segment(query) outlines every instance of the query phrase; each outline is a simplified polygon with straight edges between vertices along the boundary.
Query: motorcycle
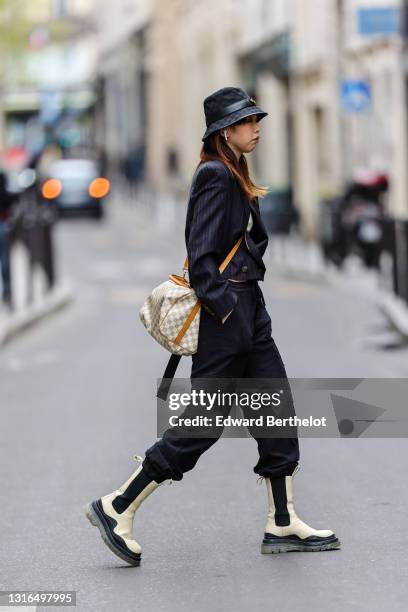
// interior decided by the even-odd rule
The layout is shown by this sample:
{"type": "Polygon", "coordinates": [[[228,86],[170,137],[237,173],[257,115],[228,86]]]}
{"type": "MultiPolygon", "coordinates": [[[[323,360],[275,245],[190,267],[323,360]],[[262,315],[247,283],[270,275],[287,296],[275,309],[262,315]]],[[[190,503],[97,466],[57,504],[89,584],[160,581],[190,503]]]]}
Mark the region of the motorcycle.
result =
{"type": "Polygon", "coordinates": [[[334,262],[338,267],[342,266],[347,255],[354,253],[361,257],[367,267],[379,267],[380,257],[383,246],[383,220],[386,215],[383,200],[383,195],[388,189],[388,177],[382,174],[364,172],[358,175],[347,187],[343,195],[325,202],[323,220],[321,224],[321,244],[325,259],[334,262]]]}

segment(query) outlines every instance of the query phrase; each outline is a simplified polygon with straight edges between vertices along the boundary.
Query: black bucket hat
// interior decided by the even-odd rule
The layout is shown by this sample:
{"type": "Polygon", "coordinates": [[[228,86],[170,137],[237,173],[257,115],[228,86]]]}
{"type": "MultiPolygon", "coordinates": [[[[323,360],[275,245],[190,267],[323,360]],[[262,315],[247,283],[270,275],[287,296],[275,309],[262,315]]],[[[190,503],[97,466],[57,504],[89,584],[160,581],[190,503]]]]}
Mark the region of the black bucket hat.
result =
{"type": "Polygon", "coordinates": [[[218,130],[231,125],[243,118],[254,114],[259,115],[258,121],[269,114],[257,106],[255,100],[248,95],[242,88],[236,87],[224,87],[211,94],[204,99],[204,110],[207,128],[202,139],[203,142],[209,135],[218,130]]]}

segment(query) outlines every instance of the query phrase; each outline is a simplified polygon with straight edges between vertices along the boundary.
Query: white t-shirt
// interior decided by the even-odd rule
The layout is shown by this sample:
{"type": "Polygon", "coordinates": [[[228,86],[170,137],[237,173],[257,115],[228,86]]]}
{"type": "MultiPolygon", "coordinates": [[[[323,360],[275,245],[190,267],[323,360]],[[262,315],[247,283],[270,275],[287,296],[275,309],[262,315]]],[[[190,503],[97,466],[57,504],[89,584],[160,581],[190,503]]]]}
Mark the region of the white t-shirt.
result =
{"type": "Polygon", "coordinates": [[[253,221],[252,214],[250,211],[250,214],[248,224],[246,230],[246,231],[250,231],[253,225],[253,221]]]}

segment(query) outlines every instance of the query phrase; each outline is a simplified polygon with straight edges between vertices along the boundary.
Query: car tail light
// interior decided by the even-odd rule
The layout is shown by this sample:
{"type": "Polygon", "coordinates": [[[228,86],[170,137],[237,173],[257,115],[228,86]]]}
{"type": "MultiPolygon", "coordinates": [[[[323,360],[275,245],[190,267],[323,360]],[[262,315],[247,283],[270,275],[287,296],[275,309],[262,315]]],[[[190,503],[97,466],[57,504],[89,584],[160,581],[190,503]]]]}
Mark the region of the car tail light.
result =
{"type": "Polygon", "coordinates": [[[107,195],[110,189],[110,183],[108,179],[100,177],[93,180],[90,184],[88,190],[90,196],[94,198],[101,198],[107,195]]]}
{"type": "Polygon", "coordinates": [[[62,184],[60,180],[56,179],[48,179],[42,186],[42,194],[45,199],[53,199],[57,197],[61,194],[62,190],[62,184]]]}

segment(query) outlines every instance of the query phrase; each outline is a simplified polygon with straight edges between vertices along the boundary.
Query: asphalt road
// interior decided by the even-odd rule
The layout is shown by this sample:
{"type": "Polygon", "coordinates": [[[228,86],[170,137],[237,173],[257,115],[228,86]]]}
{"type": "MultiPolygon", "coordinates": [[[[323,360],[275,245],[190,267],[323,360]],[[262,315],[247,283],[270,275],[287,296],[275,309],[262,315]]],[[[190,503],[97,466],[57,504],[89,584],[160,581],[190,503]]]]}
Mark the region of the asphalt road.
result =
{"type": "MultiPolygon", "coordinates": [[[[185,255],[182,232],[171,224],[172,214],[158,224],[154,214],[138,214],[135,202],[113,202],[106,223],[69,219],[58,224],[58,269],[76,285],[76,299],[72,305],[46,319],[11,342],[0,353],[2,443],[0,452],[2,537],[0,551],[0,582],[2,590],[76,590],[79,611],[212,612],[283,609],[293,611],[406,611],[408,538],[406,528],[407,488],[404,481],[407,465],[406,439],[301,439],[301,469],[295,477],[295,506],[300,517],[314,527],[333,529],[342,541],[342,550],[312,554],[260,555],[260,547],[267,510],[266,488],[252,471],[258,452],[252,439],[221,439],[180,482],[158,488],[137,513],[135,534],[143,547],[143,565],[133,569],[112,555],[83,515],[83,504],[111,491],[124,481],[136,467],[131,455],[141,454],[155,441],[155,385],[169,357],[148,335],[138,319],[138,310],[151,288],[172,272],[179,273],[185,255]]],[[[284,279],[269,267],[263,288],[272,321],[272,330],[290,377],[405,377],[408,372],[408,353],[405,347],[388,351],[381,346],[383,321],[368,297],[345,288],[284,279]]],[[[184,358],[177,376],[189,376],[189,359],[184,358]]]]}

